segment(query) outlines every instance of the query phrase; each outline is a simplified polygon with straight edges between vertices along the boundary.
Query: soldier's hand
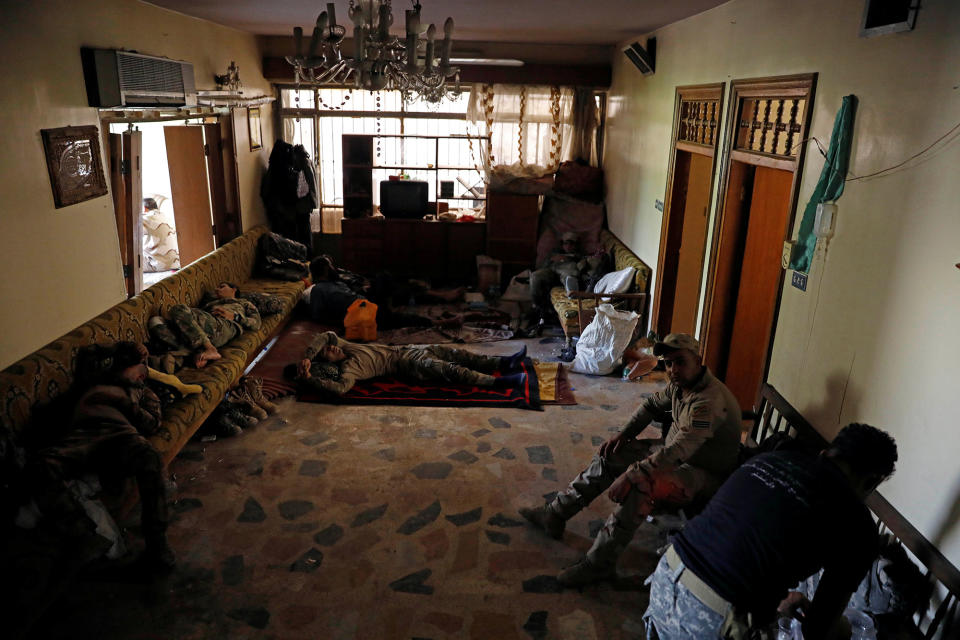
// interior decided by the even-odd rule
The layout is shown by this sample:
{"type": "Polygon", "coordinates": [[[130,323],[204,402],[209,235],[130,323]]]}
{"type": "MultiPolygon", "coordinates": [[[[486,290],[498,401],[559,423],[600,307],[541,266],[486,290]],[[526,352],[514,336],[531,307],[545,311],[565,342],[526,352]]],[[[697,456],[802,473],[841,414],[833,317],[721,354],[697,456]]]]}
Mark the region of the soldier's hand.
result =
{"type": "Polygon", "coordinates": [[[227,311],[222,307],[215,307],[212,312],[212,315],[224,318],[228,318],[227,311]]]}
{"type": "Polygon", "coordinates": [[[310,373],[311,359],[302,359],[298,364],[298,375],[303,378],[310,378],[310,373]]]}
{"type": "Polygon", "coordinates": [[[620,451],[629,438],[622,433],[622,432],[612,437],[602,444],[599,449],[599,455],[605,458],[620,451]]]}

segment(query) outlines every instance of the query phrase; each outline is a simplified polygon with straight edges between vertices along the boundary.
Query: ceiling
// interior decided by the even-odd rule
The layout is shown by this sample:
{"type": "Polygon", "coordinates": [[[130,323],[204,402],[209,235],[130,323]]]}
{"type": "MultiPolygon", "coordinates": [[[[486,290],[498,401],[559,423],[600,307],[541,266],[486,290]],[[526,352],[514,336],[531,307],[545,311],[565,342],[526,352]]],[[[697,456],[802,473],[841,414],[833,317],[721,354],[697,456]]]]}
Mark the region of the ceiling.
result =
{"type": "MultiPolygon", "coordinates": [[[[630,37],[649,32],[722,4],[729,0],[421,0],[423,22],[435,22],[439,28],[448,15],[456,21],[455,39],[463,41],[513,42],[573,44],[614,44],[630,37]]],[[[320,11],[324,10],[327,3],[314,0],[285,0],[270,2],[262,0],[149,0],[150,4],[259,35],[290,35],[294,26],[302,26],[308,34],[320,11]]],[[[404,0],[394,0],[394,32],[403,32],[403,11],[413,5],[404,0]]],[[[336,5],[337,19],[340,24],[349,25],[348,0],[337,0],[336,5]]]]}

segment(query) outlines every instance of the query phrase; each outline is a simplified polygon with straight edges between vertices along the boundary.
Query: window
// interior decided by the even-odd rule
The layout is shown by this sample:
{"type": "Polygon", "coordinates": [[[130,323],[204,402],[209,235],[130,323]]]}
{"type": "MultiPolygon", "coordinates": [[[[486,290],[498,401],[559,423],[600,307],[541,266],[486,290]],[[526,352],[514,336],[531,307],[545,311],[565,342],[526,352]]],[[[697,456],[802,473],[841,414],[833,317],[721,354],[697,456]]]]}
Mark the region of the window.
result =
{"type": "MultiPolygon", "coordinates": [[[[445,136],[478,135],[476,124],[465,120],[468,98],[466,92],[457,100],[446,100],[438,105],[419,102],[404,104],[399,92],[389,91],[372,92],[342,88],[299,89],[287,86],[279,88],[283,139],[292,144],[303,144],[316,163],[323,208],[343,207],[342,154],[342,134],[445,136]]],[[[418,166],[457,167],[457,170],[442,170],[440,180],[461,180],[472,187],[483,180],[480,145],[469,142],[437,140],[433,138],[384,138],[375,140],[374,165],[380,167],[418,166]]],[[[375,181],[382,180],[400,170],[384,168],[375,171],[375,181]]],[[[430,182],[430,198],[436,198],[434,183],[430,182]]],[[[415,178],[424,177],[411,170],[409,174],[415,178]]],[[[451,207],[459,206],[462,202],[451,202],[451,207]]],[[[374,189],[374,202],[380,196],[374,189]]]]}

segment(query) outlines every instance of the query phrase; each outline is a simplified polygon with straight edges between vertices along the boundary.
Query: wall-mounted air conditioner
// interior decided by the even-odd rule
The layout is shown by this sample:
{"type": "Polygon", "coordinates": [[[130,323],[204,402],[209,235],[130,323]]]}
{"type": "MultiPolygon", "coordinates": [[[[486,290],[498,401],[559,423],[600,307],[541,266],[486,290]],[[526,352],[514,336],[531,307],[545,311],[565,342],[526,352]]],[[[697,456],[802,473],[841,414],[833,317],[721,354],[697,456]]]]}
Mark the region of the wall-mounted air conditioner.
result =
{"type": "Polygon", "coordinates": [[[92,107],[104,107],[197,106],[193,67],[191,63],[118,50],[82,48],[81,53],[89,103],[92,107]]]}

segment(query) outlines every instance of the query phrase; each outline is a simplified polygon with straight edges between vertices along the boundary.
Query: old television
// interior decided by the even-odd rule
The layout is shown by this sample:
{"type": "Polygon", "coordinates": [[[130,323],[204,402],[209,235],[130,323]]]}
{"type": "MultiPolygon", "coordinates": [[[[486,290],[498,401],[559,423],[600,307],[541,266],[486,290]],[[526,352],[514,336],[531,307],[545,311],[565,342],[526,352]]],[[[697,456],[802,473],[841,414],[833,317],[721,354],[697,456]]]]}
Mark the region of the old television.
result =
{"type": "Polygon", "coordinates": [[[386,218],[420,218],[429,213],[428,206],[428,182],[416,180],[386,180],[380,182],[380,211],[386,218]]]}

